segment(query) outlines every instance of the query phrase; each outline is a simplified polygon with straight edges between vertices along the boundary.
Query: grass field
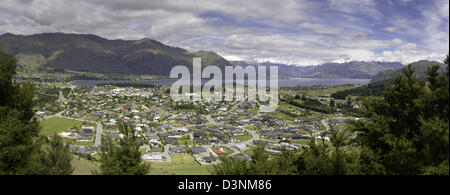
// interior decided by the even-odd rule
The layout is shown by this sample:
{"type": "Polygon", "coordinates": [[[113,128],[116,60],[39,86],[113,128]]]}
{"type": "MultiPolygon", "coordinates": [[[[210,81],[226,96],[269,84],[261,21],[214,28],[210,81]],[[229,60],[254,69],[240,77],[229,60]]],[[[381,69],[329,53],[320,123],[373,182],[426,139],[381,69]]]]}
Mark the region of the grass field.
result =
{"type": "Polygon", "coordinates": [[[297,139],[295,140],[291,140],[292,145],[293,144],[306,145],[308,145],[310,143],[310,139],[297,139]]]}
{"type": "Polygon", "coordinates": [[[198,164],[192,156],[188,154],[171,154],[171,163],[163,162],[149,162],[151,165],[151,167],[149,175],[209,175],[211,174],[209,170],[212,170],[212,165],[200,166],[202,165],[198,164]]]}
{"type": "Polygon", "coordinates": [[[42,128],[40,132],[41,136],[42,135],[48,136],[56,134],[60,132],[74,127],[79,128],[81,127],[82,123],[83,122],[79,121],[63,118],[57,117],[53,117],[43,120],[41,123],[42,128]]]}
{"type": "Polygon", "coordinates": [[[250,156],[253,155],[254,151],[256,148],[255,146],[249,146],[248,149],[242,152],[244,154],[246,154],[250,156]]]}
{"type": "Polygon", "coordinates": [[[339,91],[348,90],[346,89],[355,88],[352,86],[347,86],[343,87],[331,87],[326,89],[320,90],[309,91],[308,94],[308,95],[313,96],[328,96],[339,91]]]}
{"type": "Polygon", "coordinates": [[[240,136],[236,136],[234,137],[240,140],[239,142],[243,142],[251,139],[251,138],[254,136],[245,134],[240,136]]]}
{"type": "Polygon", "coordinates": [[[193,141],[188,138],[189,139],[183,139],[175,140],[177,141],[173,144],[176,145],[187,145],[185,144],[189,145],[193,145],[194,143],[193,141]]]}
{"type": "Polygon", "coordinates": [[[100,118],[96,117],[87,117],[89,118],[85,118],[85,120],[92,121],[92,122],[96,122],[100,121],[100,118]]]}
{"type": "Polygon", "coordinates": [[[62,82],[48,82],[47,84],[48,86],[52,86],[61,87],[68,86],[68,85],[62,82]]]}
{"type": "Polygon", "coordinates": [[[77,157],[79,156],[74,155],[72,160],[71,163],[74,169],[74,173],[73,171],[72,175],[92,175],[92,171],[97,170],[97,171],[99,170],[99,166],[83,158],[77,157]]]}
{"type": "MultiPolygon", "coordinates": [[[[192,156],[188,154],[171,154],[172,162],[168,163],[164,162],[146,162],[151,164],[149,175],[209,175],[211,174],[209,170],[212,170],[213,166],[211,165],[202,166],[196,162],[192,156]]],[[[92,162],[74,155],[71,163],[74,168],[72,175],[92,175],[93,170],[99,171],[99,166],[92,162]]]]}

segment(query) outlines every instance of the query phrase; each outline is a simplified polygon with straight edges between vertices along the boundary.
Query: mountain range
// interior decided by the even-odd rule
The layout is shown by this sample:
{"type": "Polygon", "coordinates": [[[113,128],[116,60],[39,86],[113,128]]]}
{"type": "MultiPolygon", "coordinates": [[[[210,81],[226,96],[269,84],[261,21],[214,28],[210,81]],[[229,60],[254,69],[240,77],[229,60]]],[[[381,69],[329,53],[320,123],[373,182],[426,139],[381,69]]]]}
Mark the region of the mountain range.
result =
{"type": "MultiPolygon", "coordinates": [[[[436,65],[440,65],[440,68],[438,70],[439,73],[443,73],[445,70],[445,64],[434,61],[422,60],[420,61],[409,64],[414,68],[417,77],[422,79],[426,78],[427,74],[427,69],[433,65],[438,64],[436,65]]],[[[403,69],[395,69],[393,70],[387,70],[380,72],[374,76],[372,77],[371,82],[373,83],[381,81],[393,79],[397,75],[401,74],[402,70],[403,69]]]]}
{"type": "Polygon", "coordinates": [[[315,78],[336,78],[359,79],[369,79],[371,78],[380,72],[388,70],[394,70],[402,68],[404,66],[400,63],[396,62],[373,62],[355,61],[343,63],[328,63],[320,65],[312,66],[297,66],[281,64],[277,64],[268,62],[260,63],[249,63],[241,61],[233,61],[232,64],[235,65],[239,65],[244,67],[249,65],[264,66],[278,66],[279,70],[279,76],[290,77],[315,78]]]}
{"type": "Polygon", "coordinates": [[[167,46],[158,41],[145,38],[138,40],[110,40],[94,35],[67,34],[59,33],[48,33],[25,36],[19,35],[8,34],[0,35],[0,42],[5,52],[15,54],[18,60],[19,64],[38,65],[44,65],[56,69],[72,70],[85,72],[110,73],[161,75],[169,75],[171,68],[177,65],[184,65],[191,66],[193,57],[202,57],[202,65],[215,65],[222,66],[231,65],[228,61],[215,53],[210,51],[189,52],[182,48],[167,46]]]}
{"type": "Polygon", "coordinates": [[[104,73],[112,73],[146,75],[153,75],[168,76],[172,67],[179,65],[185,65],[190,68],[192,65],[192,57],[202,57],[202,66],[216,65],[222,68],[229,65],[240,65],[245,67],[250,65],[263,66],[279,66],[279,77],[330,78],[369,79],[380,72],[388,70],[392,71],[403,67],[402,63],[394,62],[370,62],[356,61],[344,63],[330,63],[314,66],[298,66],[272,63],[268,62],[260,63],[250,63],[242,61],[228,61],[213,51],[204,51],[190,52],[182,48],[169,46],[155,40],[146,38],[138,40],[111,40],[100,37],[96,35],[86,34],[47,33],[31,35],[16,35],[8,33],[0,35],[0,44],[3,50],[9,53],[16,55],[18,62],[21,66],[34,66],[38,65],[52,68],[56,70],[69,70],[85,72],[104,73]]]}

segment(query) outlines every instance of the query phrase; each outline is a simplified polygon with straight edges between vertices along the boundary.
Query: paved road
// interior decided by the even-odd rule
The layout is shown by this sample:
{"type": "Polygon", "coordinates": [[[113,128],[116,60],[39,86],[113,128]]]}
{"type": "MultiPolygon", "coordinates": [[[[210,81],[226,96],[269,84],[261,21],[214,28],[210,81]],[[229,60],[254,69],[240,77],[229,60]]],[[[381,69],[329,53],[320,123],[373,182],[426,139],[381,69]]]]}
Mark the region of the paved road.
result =
{"type": "Polygon", "coordinates": [[[208,121],[209,125],[210,124],[216,125],[218,123],[216,121],[212,119],[211,115],[206,115],[205,117],[208,121]]]}
{"type": "Polygon", "coordinates": [[[170,144],[166,144],[164,147],[164,152],[162,154],[163,158],[164,156],[166,160],[165,162],[171,162],[171,157],[169,153],[170,148],[171,146],[170,144]]]}
{"type": "Polygon", "coordinates": [[[325,129],[327,132],[330,128],[326,120],[328,119],[322,119],[321,122],[325,128],[325,129]]]}
{"type": "Polygon", "coordinates": [[[63,91],[59,91],[58,103],[59,102],[64,102],[66,100],[62,92],[63,91]]]}
{"type": "Polygon", "coordinates": [[[101,140],[103,128],[102,124],[100,122],[96,122],[97,126],[96,134],[95,145],[96,146],[100,146],[101,144],[101,140]]]}

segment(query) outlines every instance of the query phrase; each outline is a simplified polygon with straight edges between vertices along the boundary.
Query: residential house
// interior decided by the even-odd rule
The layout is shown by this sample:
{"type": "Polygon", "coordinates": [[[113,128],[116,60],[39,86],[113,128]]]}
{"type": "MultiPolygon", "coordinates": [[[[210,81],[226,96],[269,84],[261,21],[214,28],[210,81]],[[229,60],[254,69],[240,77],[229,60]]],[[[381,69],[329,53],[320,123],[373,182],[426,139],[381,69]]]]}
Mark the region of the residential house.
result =
{"type": "Polygon", "coordinates": [[[208,151],[204,148],[192,148],[192,154],[194,155],[198,155],[204,153],[205,153],[208,151]]]}
{"type": "Polygon", "coordinates": [[[204,157],[201,159],[207,163],[213,163],[217,162],[218,158],[213,156],[206,156],[208,157],[204,157]]]}
{"type": "Polygon", "coordinates": [[[182,153],[186,152],[186,148],[184,147],[175,146],[170,148],[171,153],[182,153]]]}

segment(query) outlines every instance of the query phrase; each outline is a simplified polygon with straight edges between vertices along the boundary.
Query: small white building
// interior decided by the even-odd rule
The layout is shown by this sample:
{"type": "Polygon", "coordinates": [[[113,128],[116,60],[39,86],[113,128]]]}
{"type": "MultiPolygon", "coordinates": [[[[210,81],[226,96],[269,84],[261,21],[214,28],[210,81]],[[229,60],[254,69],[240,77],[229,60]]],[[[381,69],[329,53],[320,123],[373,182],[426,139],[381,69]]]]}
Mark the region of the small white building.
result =
{"type": "Polygon", "coordinates": [[[180,139],[183,137],[180,135],[172,135],[167,137],[170,137],[168,138],[180,139]]]}
{"type": "Polygon", "coordinates": [[[184,133],[188,132],[188,129],[185,127],[181,127],[176,129],[178,130],[176,131],[181,132],[186,132],[184,133]]]}
{"type": "Polygon", "coordinates": [[[330,141],[330,139],[331,138],[327,137],[318,136],[317,139],[321,140],[330,141]]]}
{"type": "Polygon", "coordinates": [[[164,159],[162,155],[154,155],[144,154],[142,157],[143,160],[152,161],[164,161],[164,159]]]}
{"type": "Polygon", "coordinates": [[[247,149],[247,146],[244,144],[237,144],[235,145],[236,147],[237,148],[241,151],[247,149]]]}

